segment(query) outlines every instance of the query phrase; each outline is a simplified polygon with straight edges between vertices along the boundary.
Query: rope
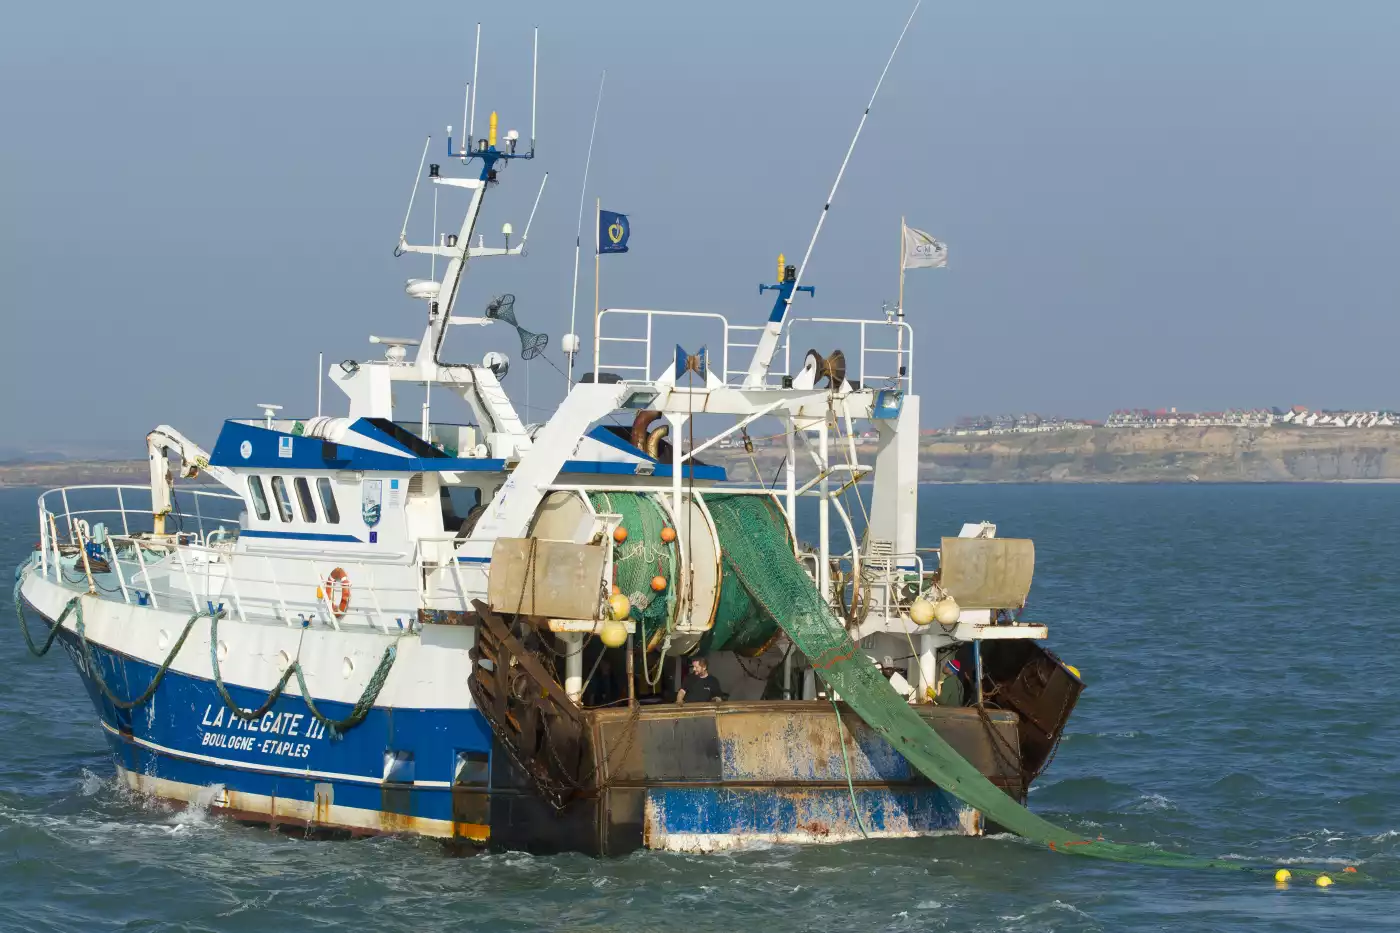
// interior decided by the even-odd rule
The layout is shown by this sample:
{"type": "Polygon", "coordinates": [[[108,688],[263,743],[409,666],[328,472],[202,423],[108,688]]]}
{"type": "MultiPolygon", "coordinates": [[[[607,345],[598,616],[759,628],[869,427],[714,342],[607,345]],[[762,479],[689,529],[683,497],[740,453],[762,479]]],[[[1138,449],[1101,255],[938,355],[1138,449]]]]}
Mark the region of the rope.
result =
{"type": "Polygon", "coordinates": [[[181,633],[145,690],[138,697],[128,700],[120,697],[114,693],[106,682],[100,667],[92,655],[86,635],[81,596],[75,595],[68,602],[50,632],[41,649],[36,649],[28,630],[24,614],[21,587],[24,577],[20,578],[15,587],[15,605],[23,634],[30,651],[39,658],[47,653],[61,630],[63,622],[71,612],[76,614],[75,630],[86,669],[105,697],[119,709],[130,710],[145,704],[155,693],[198,619],[204,616],[215,617],[206,611],[196,612],[189,617],[181,633]]]}
{"type": "Polygon", "coordinates": [[[48,653],[61,629],[62,624],[72,610],[79,605],[79,597],[75,596],[69,601],[45,640],[41,647],[37,647],[30,634],[25,616],[24,603],[21,589],[27,571],[16,582],[14,589],[14,602],[16,615],[18,619],[24,639],[30,652],[36,657],[42,657],[48,653]]]}
{"type": "Polygon", "coordinates": [[[831,696],[831,701],[836,717],[838,728],[838,732],[850,799],[855,817],[863,838],[868,839],[869,835],[859,809],[854,792],[851,769],[845,745],[844,727],[835,698],[831,696]]]}
{"type": "Polygon", "coordinates": [[[210,649],[211,665],[217,690],[229,711],[245,721],[261,718],[279,699],[292,675],[296,677],[301,696],[313,718],[329,731],[333,739],[339,739],[343,732],[361,723],[373,706],[396,659],[398,638],[386,647],[379,664],[367,683],[365,689],[347,717],[336,721],[328,718],[318,709],[307,686],[299,659],[292,661],[283,673],[277,684],[262,705],[254,710],[244,710],[231,697],[222,679],[217,650],[217,622],[222,613],[211,616],[210,637],[210,649]]]}
{"type": "Polygon", "coordinates": [[[363,721],[380,693],[396,658],[397,639],[386,648],[378,666],[348,716],[340,720],[331,720],[318,709],[307,686],[299,659],[289,665],[264,703],[254,710],[243,710],[231,697],[222,678],[218,655],[217,623],[227,613],[222,608],[212,613],[206,610],[192,614],[150,683],[139,696],[129,700],[121,698],[109,687],[92,653],[86,636],[81,596],[75,595],[68,602],[41,646],[36,646],[28,629],[21,589],[26,573],[16,583],[14,593],[16,613],[27,647],[35,657],[42,657],[50,650],[70,613],[76,613],[75,630],[86,669],[105,697],[119,709],[130,710],[145,704],[155,693],[198,620],[203,617],[210,618],[210,653],[213,675],[217,690],[225,705],[233,714],[246,721],[260,718],[277,703],[292,675],[296,676],[302,699],[313,717],[324,726],[334,739],[363,721]]]}

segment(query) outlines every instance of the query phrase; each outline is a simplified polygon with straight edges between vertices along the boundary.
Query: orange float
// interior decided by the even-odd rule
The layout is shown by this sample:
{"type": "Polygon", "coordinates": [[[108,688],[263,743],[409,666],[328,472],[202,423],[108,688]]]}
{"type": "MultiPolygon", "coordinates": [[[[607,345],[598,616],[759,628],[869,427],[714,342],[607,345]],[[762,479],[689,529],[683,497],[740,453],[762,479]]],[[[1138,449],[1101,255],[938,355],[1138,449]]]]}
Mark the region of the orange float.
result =
{"type": "Polygon", "coordinates": [[[625,527],[619,525],[613,532],[613,538],[618,544],[623,542],[628,538],[628,533],[625,527]]]}
{"type": "Polygon", "coordinates": [[[651,587],[654,591],[660,592],[666,589],[667,583],[666,579],[662,576],[658,575],[652,578],[651,587]]]}
{"type": "Polygon", "coordinates": [[[662,529],[660,535],[663,542],[668,543],[675,541],[677,535],[675,529],[669,526],[662,529]]]}

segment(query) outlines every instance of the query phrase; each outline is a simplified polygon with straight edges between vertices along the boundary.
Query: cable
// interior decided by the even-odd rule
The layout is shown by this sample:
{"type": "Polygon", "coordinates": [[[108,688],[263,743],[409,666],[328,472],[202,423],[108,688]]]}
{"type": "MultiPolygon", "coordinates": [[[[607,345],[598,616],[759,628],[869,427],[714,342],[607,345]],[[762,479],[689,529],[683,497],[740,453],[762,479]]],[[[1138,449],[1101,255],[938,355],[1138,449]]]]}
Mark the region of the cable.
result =
{"type": "Polygon", "coordinates": [[[846,750],[844,728],[841,718],[839,708],[833,695],[829,692],[828,696],[832,704],[838,727],[838,734],[852,808],[863,839],[869,839],[869,835],[860,812],[854,792],[851,768],[846,750]]]}

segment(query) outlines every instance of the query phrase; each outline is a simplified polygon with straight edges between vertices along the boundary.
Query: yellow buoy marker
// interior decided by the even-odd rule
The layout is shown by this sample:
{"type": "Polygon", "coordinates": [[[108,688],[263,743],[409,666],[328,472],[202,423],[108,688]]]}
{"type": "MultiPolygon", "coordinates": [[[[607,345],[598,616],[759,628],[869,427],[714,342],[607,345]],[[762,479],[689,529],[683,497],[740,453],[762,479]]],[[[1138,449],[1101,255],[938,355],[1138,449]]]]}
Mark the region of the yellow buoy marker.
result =
{"type": "Polygon", "coordinates": [[[599,636],[604,645],[610,648],[617,648],[626,643],[628,635],[626,628],[620,621],[609,619],[602,625],[599,636]]]}
{"type": "Polygon", "coordinates": [[[627,619],[630,613],[630,601],[627,596],[620,592],[616,592],[611,595],[608,600],[609,611],[611,619],[619,622],[627,619]]]}
{"type": "Polygon", "coordinates": [[[1315,882],[1318,887],[1327,887],[1332,885],[1333,883],[1332,879],[1326,875],[1319,875],[1315,882]]]}
{"type": "Polygon", "coordinates": [[[934,618],[941,625],[951,625],[959,621],[960,613],[960,605],[950,596],[946,596],[934,603],[934,618]]]}
{"type": "Polygon", "coordinates": [[[1285,868],[1281,868],[1276,871],[1274,877],[1275,881],[1281,883],[1287,883],[1291,878],[1291,872],[1285,868]]]}

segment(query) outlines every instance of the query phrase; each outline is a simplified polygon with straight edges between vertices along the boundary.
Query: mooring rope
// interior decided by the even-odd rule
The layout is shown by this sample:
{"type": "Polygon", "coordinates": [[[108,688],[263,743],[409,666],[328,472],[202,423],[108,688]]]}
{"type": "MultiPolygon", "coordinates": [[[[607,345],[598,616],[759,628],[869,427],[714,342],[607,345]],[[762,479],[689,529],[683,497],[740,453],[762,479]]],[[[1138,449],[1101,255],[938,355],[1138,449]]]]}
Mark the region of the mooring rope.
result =
{"type": "Polygon", "coordinates": [[[16,613],[29,650],[38,658],[47,654],[62,628],[62,624],[71,612],[75,614],[75,632],[86,669],[105,697],[118,708],[128,710],[141,706],[153,696],[198,619],[212,614],[207,611],[196,612],[189,617],[179,637],[159,667],[153,679],[141,695],[133,699],[123,699],[114,692],[106,682],[99,665],[92,654],[85,633],[85,624],[81,595],[76,595],[69,599],[41,647],[37,649],[28,630],[21,589],[25,574],[16,583],[14,592],[16,613]]]}
{"type": "Polygon", "coordinates": [[[343,732],[361,723],[373,706],[391,670],[397,655],[397,638],[386,647],[378,665],[348,716],[339,720],[332,720],[318,709],[307,686],[299,658],[290,663],[263,704],[253,710],[244,710],[231,697],[222,678],[218,654],[217,617],[211,616],[210,639],[210,658],[216,688],[229,711],[245,721],[261,718],[279,699],[291,676],[295,674],[302,699],[315,720],[329,731],[333,739],[341,737],[343,732]]]}
{"type": "Polygon", "coordinates": [[[28,629],[21,589],[23,581],[27,574],[27,570],[17,578],[14,590],[14,602],[16,615],[18,619],[24,639],[30,652],[36,657],[42,657],[48,653],[61,629],[62,624],[69,614],[79,603],[78,597],[73,597],[69,602],[44,641],[41,647],[36,647],[28,629]]]}
{"type": "Polygon", "coordinates": [[[334,739],[363,721],[374,704],[391,670],[397,654],[397,639],[386,648],[377,667],[348,717],[333,721],[318,709],[307,686],[299,657],[288,666],[262,705],[252,710],[245,710],[234,701],[223,680],[218,655],[217,624],[227,614],[224,609],[199,611],[192,614],[150,683],[140,696],[129,700],[119,697],[107,684],[86,637],[81,594],[71,597],[42,644],[37,646],[28,629],[22,592],[26,572],[17,580],[14,591],[15,610],[28,649],[36,658],[48,654],[69,614],[76,613],[75,631],[87,670],[105,697],[120,709],[130,710],[145,704],[155,693],[198,620],[204,617],[210,618],[210,653],[213,676],[217,691],[229,711],[245,721],[258,719],[271,709],[283,693],[291,677],[296,676],[302,699],[315,720],[323,724],[334,739]]]}

